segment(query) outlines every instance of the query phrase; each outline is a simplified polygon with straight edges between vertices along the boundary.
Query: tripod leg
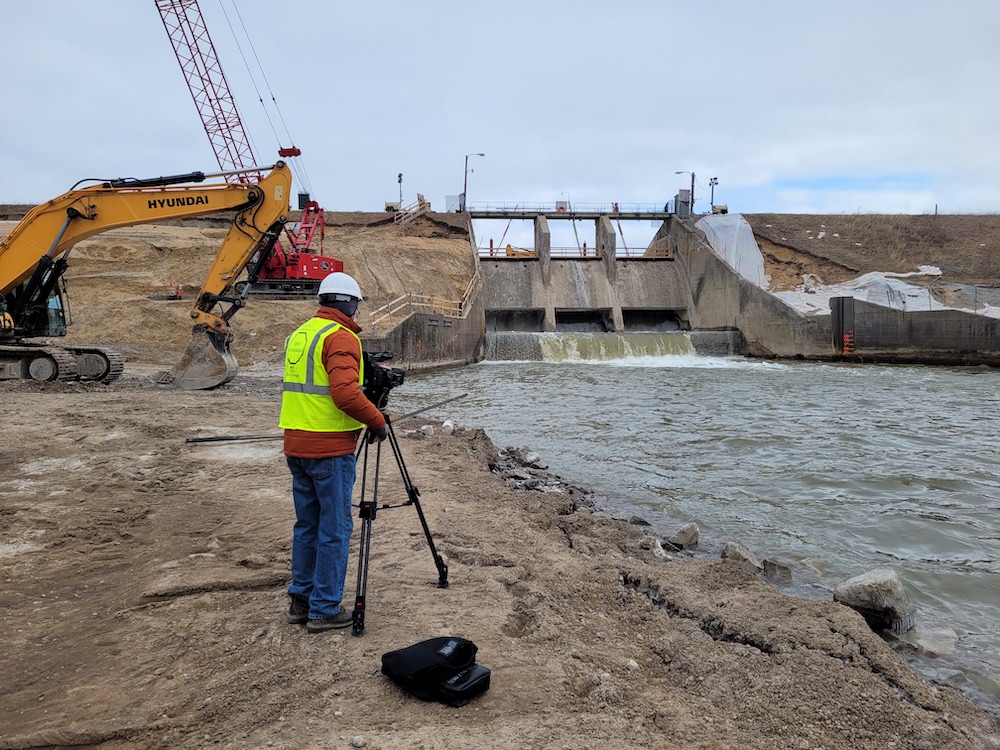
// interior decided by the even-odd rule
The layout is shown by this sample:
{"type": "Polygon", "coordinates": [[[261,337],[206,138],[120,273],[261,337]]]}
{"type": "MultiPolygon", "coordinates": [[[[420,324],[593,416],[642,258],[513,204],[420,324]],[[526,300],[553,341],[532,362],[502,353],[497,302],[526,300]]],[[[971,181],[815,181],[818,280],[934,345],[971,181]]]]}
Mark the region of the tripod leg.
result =
{"type": "Polygon", "coordinates": [[[448,588],[448,566],[436,549],[431,533],[419,501],[419,491],[412,482],[404,462],[398,442],[391,422],[387,417],[386,421],[389,427],[388,440],[399,469],[408,498],[408,503],[415,506],[421,524],[439,574],[438,588],[448,588]]]}
{"type": "MultiPolygon", "coordinates": [[[[378,505],[378,488],[381,452],[381,443],[377,443],[371,497],[366,500],[369,443],[364,438],[357,452],[357,458],[364,452],[362,476],[361,498],[359,504],[359,516],[362,522],[359,538],[359,549],[357,591],[352,621],[352,635],[360,637],[365,633],[366,594],[369,565],[372,524],[376,516],[378,505]]],[[[439,574],[438,588],[448,588],[448,566],[436,549],[425,517],[419,502],[419,492],[410,479],[391,423],[386,416],[386,421],[389,427],[388,440],[399,469],[408,499],[407,503],[415,506],[426,538],[439,574]]]]}
{"type": "Polygon", "coordinates": [[[355,604],[352,616],[352,636],[361,637],[365,632],[366,593],[370,554],[371,529],[377,510],[377,495],[380,449],[376,449],[374,480],[371,498],[366,500],[368,457],[368,443],[364,442],[364,458],[359,515],[362,522],[359,537],[358,570],[355,604]]]}
{"type": "Polygon", "coordinates": [[[365,632],[365,618],[366,594],[369,560],[371,529],[372,517],[363,519],[360,535],[360,541],[358,565],[358,577],[357,590],[352,618],[352,636],[361,637],[365,632]]]}

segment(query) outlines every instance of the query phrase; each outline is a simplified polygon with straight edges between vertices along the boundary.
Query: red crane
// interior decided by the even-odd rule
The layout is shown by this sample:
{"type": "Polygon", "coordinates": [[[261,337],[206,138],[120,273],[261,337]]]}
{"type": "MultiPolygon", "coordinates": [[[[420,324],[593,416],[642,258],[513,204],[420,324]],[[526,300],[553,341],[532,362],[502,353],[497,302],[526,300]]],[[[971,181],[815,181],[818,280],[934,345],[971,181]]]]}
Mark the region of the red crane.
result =
{"type": "MultiPolygon", "coordinates": [[[[154,0],[221,170],[225,172],[254,169],[258,163],[199,7],[197,0],[154,0]]],[[[286,251],[278,242],[260,273],[260,281],[251,291],[274,295],[279,291],[296,296],[315,292],[320,280],[330,272],[344,270],[341,262],[327,257],[308,253],[315,236],[319,232],[320,253],[325,232],[325,213],[316,201],[307,201],[303,207],[303,219],[296,225],[286,225],[285,231],[292,248],[286,251]]],[[[263,175],[251,171],[227,176],[229,182],[259,181],[263,175]]],[[[283,158],[301,155],[301,150],[293,146],[279,149],[279,156],[283,158]]]]}

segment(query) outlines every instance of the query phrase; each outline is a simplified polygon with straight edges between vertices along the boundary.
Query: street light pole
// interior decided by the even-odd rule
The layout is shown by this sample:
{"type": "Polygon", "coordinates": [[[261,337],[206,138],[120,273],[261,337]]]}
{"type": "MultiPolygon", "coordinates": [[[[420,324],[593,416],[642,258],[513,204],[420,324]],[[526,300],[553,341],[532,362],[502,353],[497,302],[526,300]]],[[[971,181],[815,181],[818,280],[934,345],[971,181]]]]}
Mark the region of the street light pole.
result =
{"type": "Polygon", "coordinates": [[[461,200],[461,210],[463,213],[466,209],[466,194],[467,188],[468,166],[468,161],[470,156],[475,156],[484,157],[486,153],[473,153],[465,155],[465,169],[462,195],[461,200]]]}
{"type": "Polygon", "coordinates": [[[714,209],[714,189],[717,184],[718,186],[718,178],[713,176],[710,180],[711,193],[710,204],[714,209]]]}
{"type": "Polygon", "coordinates": [[[686,171],[676,171],[675,174],[691,174],[690,204],[691,215],[694,215],[695,193],[695,173],[686,171]]]}

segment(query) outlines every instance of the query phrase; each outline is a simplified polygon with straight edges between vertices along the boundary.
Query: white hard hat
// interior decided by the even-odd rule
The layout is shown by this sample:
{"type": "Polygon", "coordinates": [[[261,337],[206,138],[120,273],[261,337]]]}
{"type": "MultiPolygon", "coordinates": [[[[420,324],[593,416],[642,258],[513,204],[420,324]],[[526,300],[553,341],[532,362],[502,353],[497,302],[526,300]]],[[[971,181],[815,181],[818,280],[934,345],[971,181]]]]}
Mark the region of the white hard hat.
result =
{"type": "Polygon", "coordinates": [[[362,294],[359,286],[355,279],[349,275],[341,272],[335,272],[325,277],[321,282],[318,293],[320,296],[327,295],[342,295],[349,298],[360,300],[362,299],[362,294]]]}

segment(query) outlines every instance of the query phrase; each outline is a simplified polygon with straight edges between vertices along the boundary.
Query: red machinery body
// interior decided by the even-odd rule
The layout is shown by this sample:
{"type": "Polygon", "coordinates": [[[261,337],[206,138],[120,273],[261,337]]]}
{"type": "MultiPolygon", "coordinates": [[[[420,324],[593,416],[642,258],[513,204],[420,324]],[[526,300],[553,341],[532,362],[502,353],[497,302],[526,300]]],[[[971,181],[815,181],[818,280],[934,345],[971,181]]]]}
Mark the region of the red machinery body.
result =
{"type": "Polygon", "coordinates": [[[266,282],[282,280],[305,282],[312,282],[317,289],[320,281],[332,272],[343,272],[344,266],[342,262],[331,257],[293,250],[276,245],[259,275],[260,282],[266,282]]]}
{"type": "Polygon", "coordinates": [[[308,201],[305,205],[302,218],[295,226],[286,225],[285,232],[293,248],[298,251],[305,251],[313,248],[313,241],[317,232],[319,233],[319,248],[322,255],[322,245],[325,234],[325,212],[316,201],[308,201]]]}
{"type": "Polygon", "coordinates": [[[324,210],[314,201],[309,201],[303,211],[302,220],[294,227],[286,225],[285,233],[289,244],[276,243],[266,261],[259,270],[256,282],[250,286],[250,293],[256,296],[268,296],[274,298],[299,298],[318,294],[319,282],[331,273],[344,271],[344,265],[340,260],[320,254],[309,252],[318,232],[320,253],[325,232],[324,210]]]}

